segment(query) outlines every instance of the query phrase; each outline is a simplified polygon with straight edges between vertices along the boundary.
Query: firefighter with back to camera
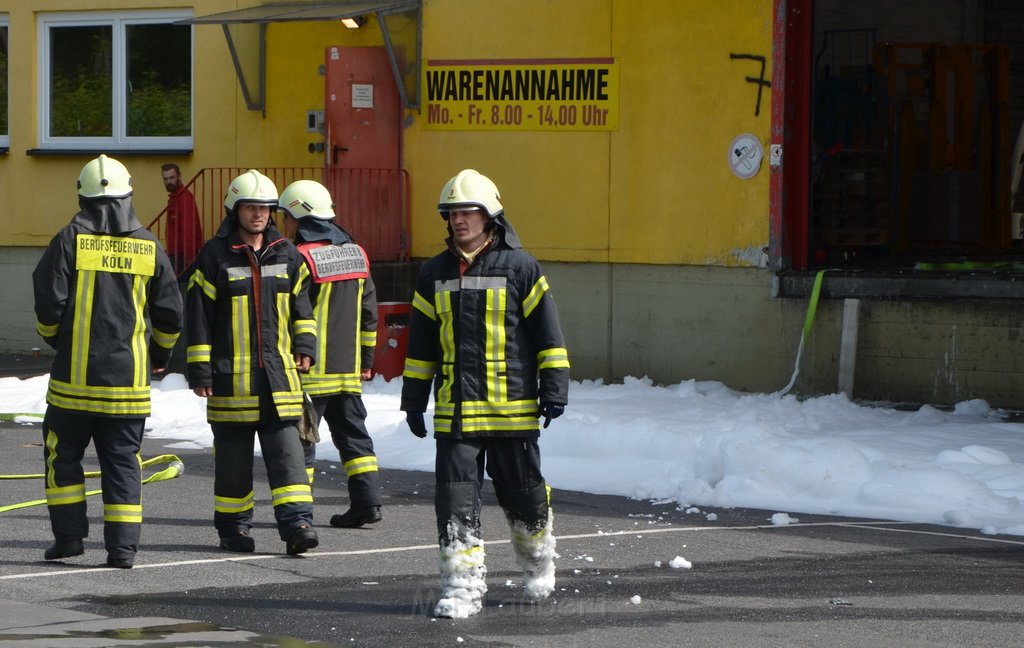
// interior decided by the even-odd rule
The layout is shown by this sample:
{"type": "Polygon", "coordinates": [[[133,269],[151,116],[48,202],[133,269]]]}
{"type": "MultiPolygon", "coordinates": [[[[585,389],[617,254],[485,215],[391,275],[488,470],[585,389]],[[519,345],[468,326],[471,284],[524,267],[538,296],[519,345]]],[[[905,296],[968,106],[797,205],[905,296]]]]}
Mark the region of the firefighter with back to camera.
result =
{"type": "MultiPolygon", "coordinates": [[[[299,180],[288,186],[281,194],[279,207],[285,214],[285,230],[294,240],[310,271],[310,295],[317,324],[318,363],[302,377],[303,388],[310,395],[315,411],[314,430],[322,418],[327,420],[333,443],[339,452],[346,475],[350,502],[349,511],[330,517],[331,526],[351,528],[378,522],[382,519],[378,464],[371,438],[365,426],[366,410],[361,397],[363,381],[370,379],[377,334],[377,312],[376,295],[366,252],[354,241],[349,233],[334,222],[336,216],[331,195],[322,184],[309,180],[299,180]]],[[[312,484],[316,449],[315,442],[304,441],[307,474],[312,484]]]]}
{"type": "Polygon", "coordinates": [[[155,237],[141,225],[133,209],[131,176],[122,163],[103,154],[84,165],[77,182],[80,210],[52,240],[32,274],[38,332],[56,352],[50,372],[43,432],[45,461],[46,499],[55,543],[44,552],[46,561],[82,555],[88,531],[85,478],[81,460],[90,441],[94,444],[101,471],[105,547],[108,567],[132,568],[138,550],[142,519],[140,450],[145,420],[151,410],[150,375],[165,368],[181,329],[182,301],[169,259],[155,237]]]}

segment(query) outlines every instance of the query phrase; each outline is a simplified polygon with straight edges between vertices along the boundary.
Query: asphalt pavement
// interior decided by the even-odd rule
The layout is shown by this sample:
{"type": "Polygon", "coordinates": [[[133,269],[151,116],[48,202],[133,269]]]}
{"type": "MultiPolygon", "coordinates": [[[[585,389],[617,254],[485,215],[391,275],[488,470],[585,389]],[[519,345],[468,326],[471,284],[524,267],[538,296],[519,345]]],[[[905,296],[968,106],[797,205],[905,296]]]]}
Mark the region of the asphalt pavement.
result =
{"type": "MultiPolygon", "coordinates": [[[[337,463],[319,461],[314,489],[320,546],[301,556],[287,556],[275,529],[265,473],[257,460],[255,555],[219,551],[212,523],[213,460],[210,451],[190,443],[146,439],[143,458],[175,453],[186,467],[181,477],[145,485],[142,545],[133,570],[106,568],[99,497],[89,497],[91,528],[84,555],[58,563],[41,560],[52,539],[45,505],[0,512],[0,646],[289,646],[669,646],[1021,646],[1024,623],[1024,539],[939,526],[797,514],[792,524],[772,525],[772,511],[692,507],[554,489],[555,531],[558,538],[557,591],[539,606],[524,603],[507,529],[488,482],[485,488],[484,524],[489,588],[482,613],[467,620],[433,619],[430,613],[439,594],[431,473],[382,470],[383,522],[361,530],[324,527],[331,514],[347,509],[343,472],[337,463]]],[[[40,424],[0,421],[0,474],[21,475],[43,472],[40,424]]],[[[0,507],[44,497],[40,478],[0,480],[0,507]]],[[[91,452],[86,459],[87,469],[99,469],[91,452]]]]}

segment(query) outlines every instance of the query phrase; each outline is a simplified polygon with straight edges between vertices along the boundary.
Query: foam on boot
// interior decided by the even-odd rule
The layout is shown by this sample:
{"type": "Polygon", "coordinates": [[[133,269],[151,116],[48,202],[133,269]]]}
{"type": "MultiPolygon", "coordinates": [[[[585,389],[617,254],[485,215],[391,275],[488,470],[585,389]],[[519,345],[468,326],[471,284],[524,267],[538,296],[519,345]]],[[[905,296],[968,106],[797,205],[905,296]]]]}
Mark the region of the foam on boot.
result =
{"type": "Polygon", "coordinates": [[[483,598],[487,591],[486,578],[485,554],[482,540],[470,536],[465,543],[456,540],[449,544],[441,546],[439,560],[441,596],[434,609],[434,616],[448,618],[466,618],[479,612],[482,608],[483,598]]]}
{"type": "Polygon", "coordinates": [[[556,540],[553,534],[553,513],[549,508],[547,521],[541,531],[532,533],[524,524],[517,522],[510,523],[512,534],[512,542],[517,563],[524,571],[524,597],[527,602],[538,602],[547,598],[555,588],[555,571],[554,560],[559,556],[556,552],[556,540]]]}

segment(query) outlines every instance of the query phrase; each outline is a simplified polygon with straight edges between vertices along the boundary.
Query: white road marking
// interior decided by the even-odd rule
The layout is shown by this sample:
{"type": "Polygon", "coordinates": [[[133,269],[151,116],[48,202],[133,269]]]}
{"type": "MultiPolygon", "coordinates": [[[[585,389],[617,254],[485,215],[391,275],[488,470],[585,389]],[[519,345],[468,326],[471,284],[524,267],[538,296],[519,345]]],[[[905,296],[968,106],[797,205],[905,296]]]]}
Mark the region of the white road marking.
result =
{"type": "MultiPolygon", "coordinates": [[[[863,522],[832,522],[798,523],[783,525],[766,524],[728,527],[722,526],[642,528],[622,531],[611,531],[555,536],[558,541],[626,536],[637,536],[670,533],[715,532],[754,530],[782,530],[792,528],[827,527],[840,527],[866,529],[886,532],[914,534],[1020,546],[1024,546],[1024,541],[998,537],[982,537],[971,535],[901,528],[890,528],[920,523],[910,522],[880,521],[863,522]]],[[[135,565],[132,571],[194,565],[271,560],[291,560],[296,557],[280,554],[260,554],[249,556],[237,556],[135,565]]],[[[437,551],[437,544],[425,544],[357,550],[319,552],[311,553],[308,557],[340,557],[366,555],[382,555],[395,553],[428,550],[437,551]]],[[[109,571],[123,571],[116,568],[98,567],[59,570],[0,576],[0,581],[37,578],[62,577],[73,574],[94,573],[109,571]]],[[[509,544],[509,539],[485,541],[486,545],[509,544]]]]}

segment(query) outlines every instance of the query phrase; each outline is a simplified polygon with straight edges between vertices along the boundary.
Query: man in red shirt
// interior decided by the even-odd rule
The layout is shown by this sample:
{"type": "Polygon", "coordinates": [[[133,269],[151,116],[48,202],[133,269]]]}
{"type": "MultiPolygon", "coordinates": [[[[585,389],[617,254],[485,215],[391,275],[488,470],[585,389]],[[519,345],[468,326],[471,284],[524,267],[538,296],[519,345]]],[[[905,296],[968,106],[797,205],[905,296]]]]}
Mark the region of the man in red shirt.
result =
{"type": "Polygon", "coordinates": [[[196,257],[204,241],[203,233],[198,210],[193,194],[182,184],[179,166],[173,163],[165,163],[161,168],[164,185],[169,194],[166,215],[167,220],[166,239],[166,251],[176,275],[180,278],[196,257]]]}

